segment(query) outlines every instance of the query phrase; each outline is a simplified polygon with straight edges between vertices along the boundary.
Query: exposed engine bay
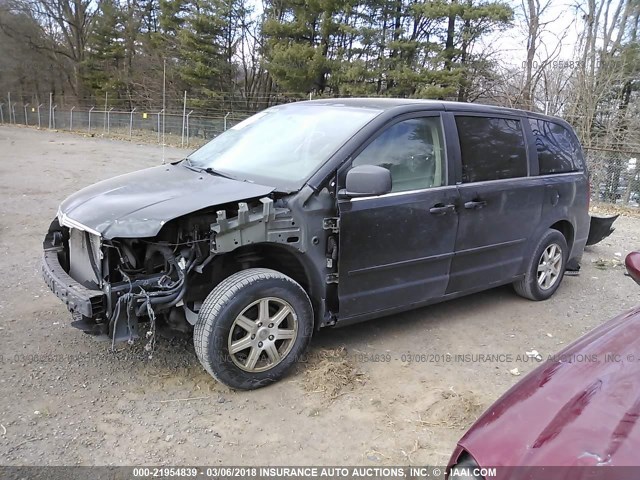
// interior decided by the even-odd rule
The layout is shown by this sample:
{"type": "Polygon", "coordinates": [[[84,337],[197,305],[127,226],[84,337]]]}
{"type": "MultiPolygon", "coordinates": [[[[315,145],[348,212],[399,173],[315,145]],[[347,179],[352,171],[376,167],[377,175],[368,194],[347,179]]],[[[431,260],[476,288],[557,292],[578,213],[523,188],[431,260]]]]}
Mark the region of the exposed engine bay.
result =
{"type": "Polygon", "coordinates": [[[45,252],[55,253],[62,269],[76,282],[92,292],[102,293],[89,315],[74,308],[73,301],[65,300],[74,317],[73,325],[87,333],[108,338],[111,342],[132,341],[142,337],[147,340],[146,349],[153,350],[158,326],[189,333],[197,321],[200,305],[217,282],[236,271],[261,261],[259,253],[253,248],[244,253],[241,247],[263,242],[283,243],[299,249],[302,243],[302,230],[295,226],[290,210],[280,203],[277,209],[272,198],[264,197],[257,200],[206,209],[167,222],[156,236],[148,238],[119,238],[105,239],[95,232],[90,232],[61,215],[52,223],[44,243],[45,252]],[[146,325],[143,334],[140,327],[141,322],[146,325]],[[234,255],[223,255],[233,251],[234,255]]]}

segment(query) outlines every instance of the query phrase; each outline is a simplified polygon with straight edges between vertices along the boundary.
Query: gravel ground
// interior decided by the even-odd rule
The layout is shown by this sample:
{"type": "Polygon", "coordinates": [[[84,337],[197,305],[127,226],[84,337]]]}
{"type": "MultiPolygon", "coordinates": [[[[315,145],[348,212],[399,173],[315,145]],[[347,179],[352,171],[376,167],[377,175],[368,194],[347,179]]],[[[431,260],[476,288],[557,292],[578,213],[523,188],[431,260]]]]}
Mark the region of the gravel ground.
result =
{"type": "MultiPolygon", "coordinates": [[[[278,465],[338,465],[445,464],[459,437],[485,408],[519,379],[509,371],[516,368],[524,375],[537,365],[524,354],[533,348],[545,356],[638,302],[638,288],[624,273],[621,261],[626,253],[639,245],[640,219],[623,216],[616,222],[617,230],[610,238],[586,251],[580,276],[567,278],[553,299],[539,303],[522,300],[505,287],[407,313],[333,331],[322,331],[313,339],[309,358],[282,382],[254,392],[234,392],[212,380],[197,362],[190,338],[161,338],[152,359],[145,356],[140,346],[120,345],[116,352],[69,326],[70,315],[42,282],[39,271],[42,238],[62,199],[76,190],[101,179],[160,163],[161,147],[7,126],[0,128],[0,420],[0,456],[4,465],[135,465],[139,464],[278,465]],[[445,354],[510,354],[503,362],[454,362],[441,358],[445,354]],[[407,354],[418,355],[417,361],[408,361],[407,354]]],[[[182,158],[184,151],[166,148],[166,159],[182,158]]]]}

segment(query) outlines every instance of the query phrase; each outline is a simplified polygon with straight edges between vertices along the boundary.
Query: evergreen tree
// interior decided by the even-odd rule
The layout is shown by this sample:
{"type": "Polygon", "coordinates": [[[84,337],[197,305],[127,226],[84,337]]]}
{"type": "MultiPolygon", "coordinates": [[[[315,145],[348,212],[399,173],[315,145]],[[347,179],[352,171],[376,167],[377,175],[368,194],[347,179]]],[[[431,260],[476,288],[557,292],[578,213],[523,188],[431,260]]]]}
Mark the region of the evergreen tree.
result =
{"type": "Polygon", "coordinates": [[[512,8],[499,1],[453,0],[418,3],[412,0],[370,0],[366,2],[355,0],[279,0],[270,2],[267,12],[269,18],[265,26],[265,33],[269,38],[268,63],[271,73],[282,88],[294,91],[357,95],[368,94],[396,96],[417,96],[431,98],[458,98],[465,101],[471,84],[470,73],[485,75],[486,62],[472,54],[473,43],[491,31],[509,24],[513,15],[512,8]]]}
{"type": "Polygon", "coordinates": [[[87,42],[87,55],[83,67],[83,79],[93,94],[101,96],[106,92],[117,93],[123,87],[122,78],[123,63],[125,56],[125,45],[122,33],[123,29],[121,12],[116,0],[102,0],[99,5],[99,9],[94,19],[95,23],[87,42]]]}

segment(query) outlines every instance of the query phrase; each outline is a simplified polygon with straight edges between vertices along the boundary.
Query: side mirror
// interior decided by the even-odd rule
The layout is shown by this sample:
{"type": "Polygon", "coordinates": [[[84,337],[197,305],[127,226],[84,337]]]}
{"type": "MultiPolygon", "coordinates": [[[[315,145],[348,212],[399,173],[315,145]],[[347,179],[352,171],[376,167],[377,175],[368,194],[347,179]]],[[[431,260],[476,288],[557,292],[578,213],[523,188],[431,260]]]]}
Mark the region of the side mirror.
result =
{"type": "Polygon", "coordinates": [[[640,285],[640,252],[636,251],[628,254],[625,260],[625,264],[627,271],[633,280],[640,285]]]}
{"type": "Polygon", "coordinates": [[[347,172],[346,179],[346,188],[339,192],[339,198],[346,198],[372,196],[382,195],[391,192],[392,184],[391,174],[389,170],[380,166],[370,165],[360,165],[353,168],[347,172]]]}

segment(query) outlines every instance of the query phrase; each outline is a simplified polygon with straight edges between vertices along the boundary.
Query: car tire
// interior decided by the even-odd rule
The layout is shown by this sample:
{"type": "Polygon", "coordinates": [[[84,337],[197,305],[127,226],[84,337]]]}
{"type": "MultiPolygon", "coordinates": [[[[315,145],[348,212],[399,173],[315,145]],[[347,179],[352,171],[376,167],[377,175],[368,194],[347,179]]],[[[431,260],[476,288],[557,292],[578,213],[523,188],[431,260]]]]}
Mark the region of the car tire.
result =
{"type": "Polygon", "coordinates": [[[249,390],[262,387],[281,379],[305,352],[313,333],[313,309],[308,296],[302,287],[291,278],[277,271],[263,268],[252,268],[235,273],[218,284],[207,297],[200,310],[194,330],[195,351],[204,368],[217,380],[234,389],[249,390]]]}
{"type": "Polygon", "coordinates": [[[525,298],[536,301],[541,301],[550,298],[558,288],[563,279],[568,255],[568,247],[565,237],[557,230],[549,229],[543,235],[538,243],[528,264],[524,277],[512,284],[517,294],[525,298]]]}

